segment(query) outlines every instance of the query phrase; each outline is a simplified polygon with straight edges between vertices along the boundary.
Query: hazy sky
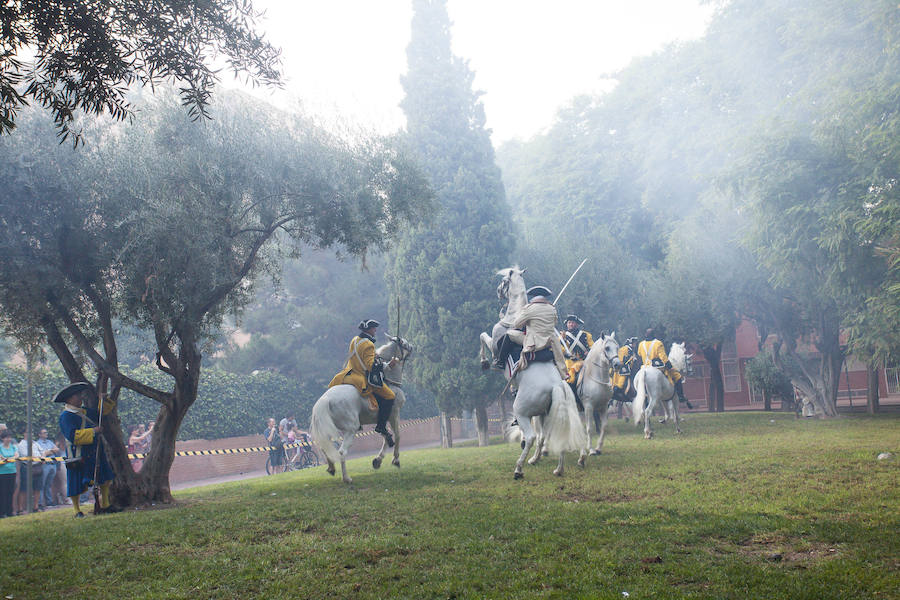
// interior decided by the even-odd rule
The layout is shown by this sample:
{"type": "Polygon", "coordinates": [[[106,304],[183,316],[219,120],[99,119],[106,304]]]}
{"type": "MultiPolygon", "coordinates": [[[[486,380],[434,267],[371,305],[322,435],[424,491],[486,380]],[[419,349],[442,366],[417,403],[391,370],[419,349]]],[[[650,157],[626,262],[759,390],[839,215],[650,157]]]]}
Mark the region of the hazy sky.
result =
{"type": "MultiPolygon", "coordinates": [[[[495,144],[517,137],[526,138],[551,124],[557,110],[579,93],[604,91],[610,85],[603,76],[626,66],[633,57],[649,54],[672,41],[693,39],[702,35],[713,9],[694,0],[448,0],[455,54],[467,60],[476,74],[475,85],[480,91],[495,144]]],[[[398,105],[404,95],[399,80],[406,71],[406,54],[412,10],[410,0],[253,0],[255,8],[267,11],[261,26],[273,44],[282,47],[286,86],[285,92],[258,91],[254,93],[284,107],[301,101],[307,112],[326,116],[336,114],[384,133],[401,127],[405,121],[398,105]]]]}

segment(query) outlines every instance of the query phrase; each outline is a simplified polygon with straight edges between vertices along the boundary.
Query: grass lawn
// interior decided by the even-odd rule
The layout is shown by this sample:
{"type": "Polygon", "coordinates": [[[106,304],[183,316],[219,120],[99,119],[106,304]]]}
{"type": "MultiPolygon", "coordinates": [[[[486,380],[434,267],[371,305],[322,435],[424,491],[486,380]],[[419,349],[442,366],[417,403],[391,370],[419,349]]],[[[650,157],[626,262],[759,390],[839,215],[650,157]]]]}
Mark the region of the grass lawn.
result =
{"type": "Polygon", "coordinates": [[[350,487],[321,468],[177,492],[177,506],[75,520],[70,509],[0,521],[0,598],[305,598],[631,598],[900,598],[900,416],[844,417],[827,421],[797,419],[791,414],[756,413],[689,414],[678,437],[670,425],[656,425],[656,438],[647,442],[633,425],[613,421],[603,456],[590,458],[584,471],[570,458],[564,478],[553,477],[554,459],[526,467],[524,481],[513,481],[512,473],[519,449],[512,445],[411,451],[401,454],[402,470],[386,465],[374,472],[367,460],[350,461],[350,487]],[[892,460],[875,460],[881,451],[895,454],[892,460]]]}

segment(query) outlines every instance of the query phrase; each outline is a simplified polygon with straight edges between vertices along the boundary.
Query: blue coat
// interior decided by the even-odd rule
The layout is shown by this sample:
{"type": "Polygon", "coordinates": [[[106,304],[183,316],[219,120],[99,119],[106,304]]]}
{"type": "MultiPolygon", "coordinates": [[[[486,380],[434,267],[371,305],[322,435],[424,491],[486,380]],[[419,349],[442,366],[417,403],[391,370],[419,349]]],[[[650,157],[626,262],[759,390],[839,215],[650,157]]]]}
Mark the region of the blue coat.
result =
{"type": "Polygon", "coordinates": [[[98,485],[110,481],[114,478],[114,474],[108,462],[105,451],[98,452],[98,436],[91,436],[92,441],[86,444],[76,445],[76,432],[80,430],[94,428],[99,421],[99,414],[96,409],[88,408],[78,413],[67,410],[62,411],[59,420],[59,427],[67,441],[67,458],[81,457],[81,462],[67,462],[67,497],[73,497],[84,493],[93,483],[96,461],[99,457],[98,485]]]}

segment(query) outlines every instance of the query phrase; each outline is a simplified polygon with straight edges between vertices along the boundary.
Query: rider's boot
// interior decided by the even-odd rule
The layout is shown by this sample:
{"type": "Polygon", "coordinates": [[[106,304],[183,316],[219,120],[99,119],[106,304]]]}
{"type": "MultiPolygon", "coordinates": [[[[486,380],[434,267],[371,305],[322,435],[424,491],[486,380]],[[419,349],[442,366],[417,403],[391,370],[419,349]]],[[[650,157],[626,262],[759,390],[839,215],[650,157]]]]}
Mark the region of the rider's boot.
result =
{"type": "Polygon", "coordinates": [[[693,408],[690,402],[686,398],[684,394],[683,387],[683,380],[678,380],[674,385],[676,393],[679,399],[679,401],[685,403],[689,409],[693,408]]]}
{"type": "Polygon", "coordinates": [[[577,407],[579,412],[584,412],[584,406],[577,391],[577,387],[576,383],[568,383],[568,384],[572,391],[576,402],[577,407]]]}
{"type": "Polygon", "coordinates": [[[387,430],[386,425],[392,411],[394,400],[392,399],[385,399],[376,395],[375,397],[378,404],[377,423],[374,429],[374,431],[382,435],[386,440],[388,447],[394,447],[394,441],[391,433],[387,430]]]}
{"type": "Polygon", "coordinates": [[[498,350],[493,365],[496,368],[501,369],[505,368],[506,362],[511,350],[512,342],[509,341],[508,336],[504,334],[498,342],[498,350]]]}

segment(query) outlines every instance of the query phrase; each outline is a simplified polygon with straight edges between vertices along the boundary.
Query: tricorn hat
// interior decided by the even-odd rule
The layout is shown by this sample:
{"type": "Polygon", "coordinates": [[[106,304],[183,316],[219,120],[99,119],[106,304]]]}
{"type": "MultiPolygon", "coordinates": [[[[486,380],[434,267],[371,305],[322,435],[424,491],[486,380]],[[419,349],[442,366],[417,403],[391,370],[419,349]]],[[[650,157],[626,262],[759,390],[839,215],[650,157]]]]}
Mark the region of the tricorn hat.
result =
{"type": "Polygon", "coordinates": [[[584,321],[574,314],[570,314],[566,316],[564,321],[569,322],[567,321],[572,321],[578,323],[579,325],[583,325],[584,321]]]}
{"type": "Polygon", "coordinates": [[[543,286],[535,286],[529,289],[525,292],[529,298],[537,296],[549,297],[553,295],[553,292],[547,288],[543,286]]]}
{"type": "Polygon", "coordinates": [[[372,328],[376,328],[380,326],[379,322],[373,319],[368,319],[360,322],[358,326],[359,330],[364,330],[372,328]]]}
{"type": "Polygon", "coordinates": [[[69,398],[84,391],[91,392],[93,395],[94,389],[91,384],[84,382],[76,382],[68,385],[58,392],[57,392],[52,401],[55,403],[64,403],[69,398]]]}

